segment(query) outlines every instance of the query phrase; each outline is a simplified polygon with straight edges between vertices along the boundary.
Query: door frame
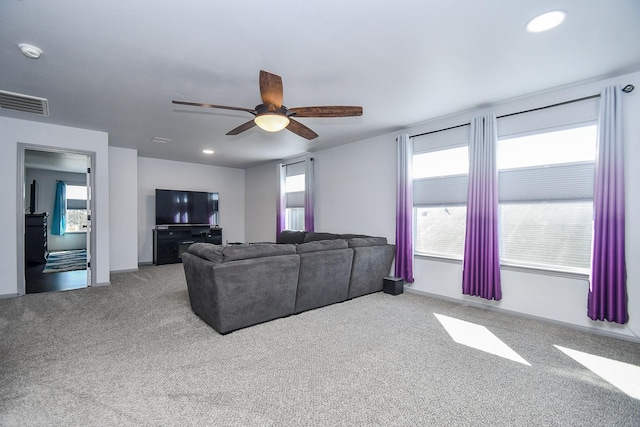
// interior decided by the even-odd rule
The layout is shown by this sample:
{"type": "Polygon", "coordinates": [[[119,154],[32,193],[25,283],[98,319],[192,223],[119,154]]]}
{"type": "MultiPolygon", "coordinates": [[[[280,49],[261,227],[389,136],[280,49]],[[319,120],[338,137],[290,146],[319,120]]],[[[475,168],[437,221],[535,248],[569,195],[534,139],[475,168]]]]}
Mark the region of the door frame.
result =
{"type": "MultiPolygon", "coordinates": [[[[17,143],[17,158],[17,189],[16,193],[17,201],[17,266],[17,276],[18,280],[17,293],[19,296],[26,295],[26,272],[24,248],[25,230],[25,215],[26,211],[25,200],[26,191],[25,172],[25,150],[86,155],[89,160],[90,174],[88,174],[87,186],[91,196],[88,202],[88,208],[91,213],[91,220],[95,217],[96,212],[95,207],[95,175],[96,153],[91,151],[76,150],[63,148],[24,143],[17,143]]],[[[88,252],[92,255],[88,265],[87,287],[95,286],[95,271],[96,265],[95,259],[96,242],[92,230],[88,230],[87,234],[88,242],[88,252]]]]}

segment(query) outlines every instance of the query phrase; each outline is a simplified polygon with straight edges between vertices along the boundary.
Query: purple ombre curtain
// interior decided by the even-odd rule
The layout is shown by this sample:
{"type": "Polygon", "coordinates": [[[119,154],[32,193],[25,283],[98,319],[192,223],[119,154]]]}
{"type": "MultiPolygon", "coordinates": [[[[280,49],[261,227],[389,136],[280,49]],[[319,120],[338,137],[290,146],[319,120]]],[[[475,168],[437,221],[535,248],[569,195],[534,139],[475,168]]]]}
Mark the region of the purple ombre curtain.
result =
{"type": "Polygon", "coordinates": [[[594,320],[606,320],[622,324],[628,322],[626,282],[625,248],[624,160],[622,134],[621,92],[617,86],[603,88],[601,94],[598,129],[596,168],[594,191],[594,228],[591,277],[588,298],[588,317],[594,320]]]}
{"type": "Polygon", "coordinates": [[[403,278],[407,283],[414,283],[413,270],[412,224],[413,200],[412,165],[413,143],[408,134],[404,134],[397,137],[398,149],[398,168],[397,191],[396,218],[396,243],[395,276],[403,278]]]}
{"type": "Polygon", "coordinates": [[[305,185],[304,204],[305,226],[305,231],[310,232],[316,231],[314,229],[314,158],[311,158],[306,159],[305,172],[305,185]]]}
{"type": "Polygon", "coordinates": [[[496,118],[492,113],[487,115],[473,118],[470,127],[469,150],[469,176],[465,243],[463,265],[463,278],[462,282],[463,294],[498,300],[502,299],[500,276],[499,242],[498,227],[498,182],[496,145],[497,147],[497,129],[496,118]]]}
{"type": "Polygon", "coordinates": [[[276,239],[278,238],[281,232],[285,228],[286,210],[286,191],[285,193],[286,166],[280,162],[277,166],[277,174],[278,182],[276,208],[276,239]]]}

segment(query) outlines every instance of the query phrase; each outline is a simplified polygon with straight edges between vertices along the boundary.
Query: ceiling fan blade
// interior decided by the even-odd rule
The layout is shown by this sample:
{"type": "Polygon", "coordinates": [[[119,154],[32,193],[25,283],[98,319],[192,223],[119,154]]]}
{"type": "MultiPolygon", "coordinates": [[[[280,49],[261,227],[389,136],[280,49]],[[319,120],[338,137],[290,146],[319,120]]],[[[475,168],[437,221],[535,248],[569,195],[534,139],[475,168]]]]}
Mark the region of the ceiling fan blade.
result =
{"type": "Polygon", "coordinates": [[[255,110],[246,108],[210,104],[193,102],[185,101],[172,100],[172,103],[175,104],[209,108],[222,109],[248,112],[254,115],[257,114],[255,110]]]}
{"type": "Polygon", "coordinates": [[[266,106],[273,105],[277,109],[282,106],[283,98],[283,89],[282,80],[280,76],[262,70],[260,71],[259,82],[262,101],[266,106]]]}
{"type": "Polygon", "coordinates": [[[359,106],[315,106],[311,107],[303,107],[289,108],[288,112],[296,117],[346,117],[361,116],[363,112],[363,108],[359,106]]]}
{"type": "Polygon", "coordinates": [[[236,135],[245,131],[255,126],[256,125],[254,120],[253,119],[249,121],[248,121],[225,134],[228,135],[236,135]]]}
{"type": "Polygon", "coordinates": [[[287,129],[296,134],[306,139],[311,140],[316,138],[319,136],[315,132],[306,126],[299,122],[289,117],[290,122],[287,129]]]}

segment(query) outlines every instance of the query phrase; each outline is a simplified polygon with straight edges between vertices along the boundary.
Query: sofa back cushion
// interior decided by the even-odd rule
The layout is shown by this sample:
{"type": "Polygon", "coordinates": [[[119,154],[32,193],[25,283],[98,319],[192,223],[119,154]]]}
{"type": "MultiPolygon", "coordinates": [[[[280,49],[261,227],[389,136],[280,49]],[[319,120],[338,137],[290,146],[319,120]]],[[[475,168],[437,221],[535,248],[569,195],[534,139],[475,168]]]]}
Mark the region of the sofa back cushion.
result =
{"type": "Polygon", "coordinates": [[[307,232],[305,235],[304,239],[304,243],[315,241],[324,240],[328,240],[339,239],[340,235],[338,234],[322,232],[307,232]]]}
{"type": "Polygon", "coordinates": [[[190,253],[215,263],[222,263],[223,259],[222,250],[223,252],[223,246],[211,244],[212,243],[195,243],[189,246],[188,251],[190,253]]]}
{"type": "Polygon", "coordinates": [[[303,231],[286,230],[282,230],[278,237],[277,236],[276,242],[280,244],[299,244],[304,242],[305,234],[307,234],[303,231]]]}
{"type": "Polygon", "coordinates": [[[224,263],[232,261],[247,259],[285,255],[296,254],[296,246],[289,244],[260,244],[256,245],[234,245],[225,247],[222,251],[223,259],[224,263]]]}
{"type": "Polygon", "coordinates": [[[342,239],[347,239],[360,238],[364,238],[371,237],[371,236],[359,234],[341,234],[340,237],[342,239]]]}
{"type": "Polygon", "coordinates": [[[296,250],[298,254],[305,253],[323,251],[342,249],[347,249],[348,245],[346,241],[341,239],[334,240],[325,240],[313,241],[301,244],[296,246],[296,250]]]}
{"type": "Polygon", "coordinates": [[[363,238],[355,238],[348,240],[348,246],[352,248],[357,247],[369,246],[373,246],[386,245],[388,240],[384,237],[365,237],[363,238]]]}

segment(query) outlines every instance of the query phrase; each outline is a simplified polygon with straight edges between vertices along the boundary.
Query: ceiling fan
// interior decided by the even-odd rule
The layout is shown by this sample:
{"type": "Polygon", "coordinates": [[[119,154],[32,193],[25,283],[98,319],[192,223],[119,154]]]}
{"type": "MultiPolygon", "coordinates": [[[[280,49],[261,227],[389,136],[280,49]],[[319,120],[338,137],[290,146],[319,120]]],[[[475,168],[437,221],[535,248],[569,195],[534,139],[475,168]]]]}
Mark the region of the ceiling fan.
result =
{"type": "Polygon", "coordinates": [[[362,116],[363,108],[359,106],[320,106],[288,108],[282,104],[283,96],[283,89],[282,80],[280,76],[261,70],[259,78],[260,92],[263,103],[253,109],[184,101],[171,100],[175,104],[211,108],[244,111],[254,115],[253,119],[230,131],[225,135],[236,135],[249,129],[256,125],[269,132],[276,132],[285,128],[298,135],[309,140],[316,138],[318,134],[293,118],[302,117],[314,117],[318,118],[362,116]]]}

